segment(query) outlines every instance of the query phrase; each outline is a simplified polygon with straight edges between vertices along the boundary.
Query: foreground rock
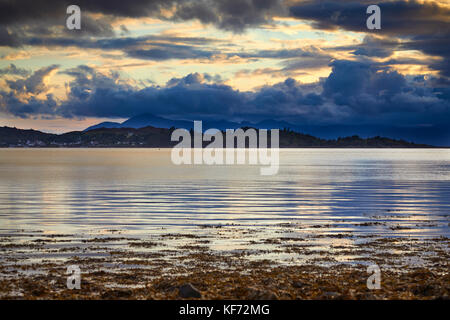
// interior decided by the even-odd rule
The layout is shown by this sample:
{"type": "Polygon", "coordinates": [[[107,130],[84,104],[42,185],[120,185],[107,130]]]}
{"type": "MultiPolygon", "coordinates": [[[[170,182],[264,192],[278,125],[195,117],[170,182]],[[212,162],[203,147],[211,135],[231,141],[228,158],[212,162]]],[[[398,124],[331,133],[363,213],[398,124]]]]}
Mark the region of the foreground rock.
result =
{"type": "Polygon", "coordinates": [[[202,296],[199,290],[195,288],[192,284],[188,283],[183,285],[179,288],[179,296],[183,298],[201,298],[202,296]]]}

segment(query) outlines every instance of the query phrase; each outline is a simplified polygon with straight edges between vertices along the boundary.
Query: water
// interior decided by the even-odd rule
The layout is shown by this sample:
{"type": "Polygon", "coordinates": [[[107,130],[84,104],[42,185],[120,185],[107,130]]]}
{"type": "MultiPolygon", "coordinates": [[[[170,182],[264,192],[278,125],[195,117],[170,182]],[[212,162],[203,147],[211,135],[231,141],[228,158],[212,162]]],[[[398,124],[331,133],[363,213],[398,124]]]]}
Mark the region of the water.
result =
{"type": "Polygon", "coordinates": [[[449,236],[450,190],[450,149],[281,149],[279,174],[272,176],[260,176],[258,166],[241,165],[237,166],[173,165],[170,160],[170,149],[1,149],[0,156],[0,234],[39,231],[47,233],[82,234],[100,233],[104,230],[124,230],[137,236],[161,232],[195,232],[199,225],[233,225],[250,228],[255,227],[273,230],[284,224],[297,224],[311,229],[325,227],[328,232],[354,232],[393,236],[406,234],[421,237],[449,236]],[[385,225],[362,225],[375,219],[385,225]]]}

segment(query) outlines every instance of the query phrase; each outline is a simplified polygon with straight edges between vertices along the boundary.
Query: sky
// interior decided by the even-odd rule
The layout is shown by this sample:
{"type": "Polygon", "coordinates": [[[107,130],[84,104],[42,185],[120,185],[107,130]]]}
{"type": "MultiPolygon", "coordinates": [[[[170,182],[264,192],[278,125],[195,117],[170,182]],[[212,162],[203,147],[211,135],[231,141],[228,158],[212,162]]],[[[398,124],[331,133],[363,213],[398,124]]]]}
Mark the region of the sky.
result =
{"type": "Polygon", "coordinates": [[[22,0],[18,1],[0,0],[0,126],[12,126],[59,133],[82,129],[102,121],[122,121],[139,114],[148,113],[173,119],[242,121],[283,120],[291,123],[308,133],[327,138],[357,134],[364,136],[380,135],[437,145],[450,145],[450,1],[375,1],[223,0],[22,0]],[[67,6],[77,4],[81,10],[81,30],[69,30],[66,26],[67,6]],[[381,8],[381,29],[368,30],[366,7],[375,3],[381,8]]]}

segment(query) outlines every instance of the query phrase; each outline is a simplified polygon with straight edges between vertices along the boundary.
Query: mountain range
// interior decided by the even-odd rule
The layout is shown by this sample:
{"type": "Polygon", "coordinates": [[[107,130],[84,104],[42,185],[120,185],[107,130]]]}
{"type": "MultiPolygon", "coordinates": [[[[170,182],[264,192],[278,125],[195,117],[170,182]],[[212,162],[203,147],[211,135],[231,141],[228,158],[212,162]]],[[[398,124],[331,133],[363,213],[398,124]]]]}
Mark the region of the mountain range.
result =
{"type": "MultiPolygon", "coordinates": [[[[202,121],[203,129],[215,128],[220,130],[235,129],[242,127],[250,127],[258,129],[279,129],[288,128],[296,132],[307,133],[318,138],[331,140],[341,137],[357,135],[363,138],[382,136],[399,140],[412,141],[421,144],[444,146],[450,146],[450,130],[445,126],[399,126],[386,124],[385,126],[375,125],[368,123],[356,123],[351,125],[337,124],[326,124],[290,123],[287,121],[266,119],[266,120],[250,122],[246,121],[240,122],[236,122],[225,120],[206,120],[202,121]]],[[[152,115],[147,113],[135,116],[123,122],[103,122],[90,127],[83,131],[88,131],[101,128],[133,128],[137,129],[149,126],[160,128],[184,128],[190,130],[193,126],[193,121],[170,119],[164,117],[152,115]]]]}
{"type": "MultiPolygon", "coordinates": [[[[193,121],[181,120],[175,120],[157,116],[148,113],[135,116],[121,123],[117,122],[104,122],[88,127],[83,131],[88,131],[101,128],[132,128],[137,129],[147,127],[149,126],[157,128],[183,128],[188,130],[193,129],[193,121]]],[[[207,120],[202,122],[204,129],[214,128],[219,130],[234,129],[245,127],[251,127],[257,129],[279,129],[288,128],[299,131],[299,128],[292,124],[284,121],[268,120],[264,120],[259,122],[253,123],[245,121],[243,122],[234,122],[222,120],[207,120]]]]}

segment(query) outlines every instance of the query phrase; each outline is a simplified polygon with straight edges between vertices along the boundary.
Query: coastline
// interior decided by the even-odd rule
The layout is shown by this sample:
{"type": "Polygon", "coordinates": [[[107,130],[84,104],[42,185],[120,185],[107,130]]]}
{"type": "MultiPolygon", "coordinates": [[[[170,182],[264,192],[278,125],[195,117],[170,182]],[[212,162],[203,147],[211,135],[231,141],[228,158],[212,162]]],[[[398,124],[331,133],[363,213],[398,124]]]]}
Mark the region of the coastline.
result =
{"type": "Polygon", "coordinates": [[[0,238],[0,298],[7,299],[177,299],[199,297],[203,299],[448,299],[450,284],[448,272],[450,255],[448,150],[382,150],[370,152],[366,150],[284,150],[282,169],[277,176],[261,177],[256,167],[193,167],[188,169],[168,163],[169,150],[71,150],[60,148],[51,150],[3,150],[1,160],[0,204],[2,208],[0,238]],[[67,289],[69,266],[78,266],[81,271],[81,289],[67,289]],[[381,271],[381,290],[368,289],[369,266],[377,265],[381,271]],[[181,295],[179,290],[190,284],[196,288],[196,296],[181,295]]]}

